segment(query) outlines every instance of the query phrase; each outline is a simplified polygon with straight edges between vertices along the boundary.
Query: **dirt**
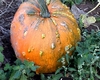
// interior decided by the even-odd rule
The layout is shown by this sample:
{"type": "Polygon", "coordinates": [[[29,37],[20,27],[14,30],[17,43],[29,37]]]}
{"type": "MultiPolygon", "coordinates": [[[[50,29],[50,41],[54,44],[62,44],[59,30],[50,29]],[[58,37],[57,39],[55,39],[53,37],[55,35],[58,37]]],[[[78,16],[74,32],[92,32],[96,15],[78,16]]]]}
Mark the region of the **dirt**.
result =
{"type": "MultiPolygon", "coordinates": [[[[16,59],[14,52],[11,46],[10,39],[10,28],[11,22],[17,9],[18,9],[18,6],[23,2],[20,0],[0,0],[0,46],[3,46],[4,50],[3,49],[3,53],[5,57],[5,63],[8,63],[13,64],[13,61],[17,60],[16,59]]],[[[78,7],[86,12],[87,12],[93,8],[95,6],[96,6],[97,3],[93,3],[86,1],[88,2],[83,3],[79,5],[77,5],[78,7]]],[[[98,8],[89,15],[96,16],[100,16],[100,5],[99,8],[98,8]]],[[[94,25],[97,25],[100,29],[100,22],[96,22],[94,25]]],[[[93,25],[91,26],[88,28],[89,30],[94,29],[94,26],[93,25]]]]}
{"type": "Polygon", "coordinates": [[[3,46],[4,50],[3,49],[3,53],[5,57],[5,62],[13,63],[13,62],[16,58],[13,50],[11,46],[10,39],[10,28],[11,22],[15,13],[18,8],[18,7],[21,3],[21,0],[0,0],[0,46],[3,46]]]}

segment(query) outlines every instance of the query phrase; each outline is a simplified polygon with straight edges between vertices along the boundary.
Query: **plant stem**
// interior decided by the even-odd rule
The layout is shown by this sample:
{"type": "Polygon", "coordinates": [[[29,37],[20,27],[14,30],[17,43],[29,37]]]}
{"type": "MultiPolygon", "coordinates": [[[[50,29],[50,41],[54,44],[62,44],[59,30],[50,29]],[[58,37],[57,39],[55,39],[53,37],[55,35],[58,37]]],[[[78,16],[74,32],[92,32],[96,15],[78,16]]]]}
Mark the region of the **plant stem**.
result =
{"type": "Polygon", "coordinates": [[[99,7],[100,3],[100,1],[93,9],[86,13],[86,15],[87,15],[93,11],[98,7],[99,7]]]}
{"type": "Polygon", "coordinates": [[[44,18],[49,18],[50,17],[50,13],[48,9],[45,1],[43,0],[37,0],[39,4],[40,10],[40,15],[44,18]]]}

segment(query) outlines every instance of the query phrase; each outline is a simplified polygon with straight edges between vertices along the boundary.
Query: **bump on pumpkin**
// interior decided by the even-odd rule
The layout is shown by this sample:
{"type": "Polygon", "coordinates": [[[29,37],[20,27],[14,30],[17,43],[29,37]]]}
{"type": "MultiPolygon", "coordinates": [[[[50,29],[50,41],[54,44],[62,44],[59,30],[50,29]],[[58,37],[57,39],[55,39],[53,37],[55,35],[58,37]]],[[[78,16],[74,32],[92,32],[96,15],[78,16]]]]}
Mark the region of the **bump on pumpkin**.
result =
{"type": "Polygon", "coordinates": [[[52,43],[51,45],[51,49],[55,49],[56,46],[55,43],[52,43]]]}
{"type": "Polygon", "coordinates": [[[40,51],[39,55],[40,53],[40,56],[42,56],[44,52],[42,51],[40,51]]]}

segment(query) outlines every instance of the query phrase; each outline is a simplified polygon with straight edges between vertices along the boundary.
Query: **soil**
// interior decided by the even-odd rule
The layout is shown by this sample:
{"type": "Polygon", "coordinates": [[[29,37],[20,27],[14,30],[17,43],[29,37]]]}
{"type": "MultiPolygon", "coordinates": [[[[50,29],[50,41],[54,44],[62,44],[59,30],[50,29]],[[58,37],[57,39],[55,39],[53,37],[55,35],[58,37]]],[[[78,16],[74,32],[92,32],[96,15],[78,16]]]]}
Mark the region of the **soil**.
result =
{"type": "Polygon", "coordinates": [[[13,62],[16,58],[13,50],[11,46],[10,39],[10,28],[11,22],[15,13],[18,8],[18,7],[21,3],[21,0],[0,0],[0,46],[3,46],[4,50],[3,49],[3,53],[5,57],[5,62],[13,63],[13,62]]]}
{"type": "MultiPolygon", "coordinates": [[[[8,63],[13,64],[13,63],[16,59],[14,52],[11,46],[10,39],[10,28],[11,22],[17,9],[18,9],[18,7],[22,2],[24,0],[0,0],[0,46],[3,46],[4,50],[3,49],[3,54],[5,57],[5,62],[3,63],[8,63]]],[[[97,3],[92,3],[88,1],[86,2],[85,2],[79,5],[77,5],[80,9],[86,11],[84,12],[88,12],[90,10],[95,6],[96,6],[97,3]]],[[[90,14],[88,15],[96,16],[100,16],[100,5],[97,9],[90,14]]],[[[96,22],[96,23],[88,28],[88,30],[94,29],[94,25],[97,25],[100,29],[100,22],[96,22]]]]}

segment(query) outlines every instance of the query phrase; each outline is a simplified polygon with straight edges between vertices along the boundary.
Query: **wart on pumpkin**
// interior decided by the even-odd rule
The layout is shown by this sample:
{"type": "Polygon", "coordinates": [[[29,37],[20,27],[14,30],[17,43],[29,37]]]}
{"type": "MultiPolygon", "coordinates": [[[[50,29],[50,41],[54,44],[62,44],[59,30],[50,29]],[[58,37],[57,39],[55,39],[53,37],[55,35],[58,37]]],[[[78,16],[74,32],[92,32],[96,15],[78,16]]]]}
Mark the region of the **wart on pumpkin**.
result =
{"type": "Polygon", "coordinates": [[[28,49],[28,53],[32,52],[34,50],[33,46],[28,49]]]}
{"type": "Polygon", "coordinates": [[[60,35],[58,31],[56,31],[55,34],[56,34],[56,38],[60,38],[60,35]]]}
{"type": "Polygon", "coordinates": [[[45,34],[42,34],[42,39],[43,39],[47,36],[45,34]]]}
{"type": "Polygon", "coordinates": [[[25,56],[27,54],[24,52],[22,52],[22,55],[25,56]]]}
{"type": "Polygon", "coordinates": [[[25,28],[23,33],[24,37],[27,35],[28,31],[28,30],[29,29],[25,28]]]}
{"type": "Polygon", "coordinates": [[[55,49],[56,45],[55,47],[55,43],[52,43],[51,45],[51,49],[55,49]]]}
{"type": "Polygon", "coordinates": [[[25,31],[24,34],[24,36],[26,36],[28,32],[29,31],[25,31]]]}
{"type": "Polygon", "coordinates": [[[60,34],[56,34],[56,38],[60,38],[60,34]]]}
{"type": "Polygon", "coordinates": [[[30,47],[28,50],[28,53],[32,52],[31,51],[30,47]]]}
{"type": "Polygon", "coordinates": [[[43,55],[43,51],[40,51],[39,55],[40,54],[41,57],[43,55]]]}
{"type": "Polygon", "coordinates": [[[65,51],[67,52],[72,46],[70,43],[69,45],[65,46],[65,51]]]}

